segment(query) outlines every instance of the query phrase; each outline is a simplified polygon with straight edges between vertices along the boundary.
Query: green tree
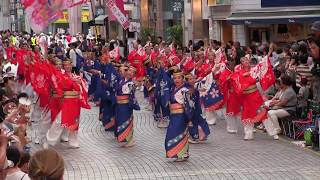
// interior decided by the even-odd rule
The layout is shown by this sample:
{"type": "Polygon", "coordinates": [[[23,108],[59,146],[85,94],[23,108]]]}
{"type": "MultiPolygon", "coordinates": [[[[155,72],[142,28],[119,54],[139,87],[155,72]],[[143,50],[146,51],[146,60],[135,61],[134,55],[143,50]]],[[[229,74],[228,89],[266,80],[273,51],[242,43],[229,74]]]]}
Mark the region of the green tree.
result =
{"type": "Polygon", "coordinates": [[[168,35],[168,40],[172,42],[173,41],[175,40],[178,46],[182,47],[183,35],[183,29],[181,25],[173,25],[175,26],[168,27],[166,30],[166,31],[168,35]]]}
{"type": "Polygon", "coordinates": [[[148,40],[149,35],[151,37],[151,41],[154,42],[155,37],[154,32],[154,30],[150,28],[144,28],[142,29],[141,30],[139,35],[139,39],[141,40],[142,45],[145,45],[148,40]]]}

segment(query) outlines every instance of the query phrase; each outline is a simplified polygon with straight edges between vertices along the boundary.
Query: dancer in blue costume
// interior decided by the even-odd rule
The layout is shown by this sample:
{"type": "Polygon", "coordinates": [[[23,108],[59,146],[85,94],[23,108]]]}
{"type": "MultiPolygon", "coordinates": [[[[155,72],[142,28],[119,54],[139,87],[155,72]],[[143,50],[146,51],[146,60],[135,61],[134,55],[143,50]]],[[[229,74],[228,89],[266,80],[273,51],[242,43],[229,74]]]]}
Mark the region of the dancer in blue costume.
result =
{"type": "Polygon", "coordinates": [[[175,161],[183,161],[189,158],[188,130],[188,125],[191,112],[189,111],[193,105],[187,104],[189,103],[186,97],[189,92],[188,85],[185,84],[183,74],[182,72],[177,72],[173,74],[174,87],[171,89],[170,104],[170,122],[168,127],[166,136],[165,141],[166,157],[175,159],[175,161]]]}
{"type": "Polygon", "coordinates": [[[134,125],[133,122],[133,110],[140,110],[140,108],[135,98],[135,85],[132,79],[135,75],[136,69],[131,66],[127,69],[123,67],[121,69],[123,72],[124,77],[120,80],[116,87],[116,102],[115,111],[116,129],[115,133],[118,142],[123,143],[122,147],[130,147],[134,145],[133,134],[134,125]]]}
{"type": "Polygon", "coordinates": [[[91,66],[86,70],[91,73],[92,73],[90,86],[89,87],[88,91],[88,95],[93,96],[95,96],[94,95],[96,91],[98,82],[100,78],[99,73],[101,70],[101,64],[100,60],[97,56],[97,54],[96,54],[92,52],[91,55],[95,54],[94,56],[95,56],[93,61],[91,61],[91,66]]]}
{"type": "Polygon", "coordinates": [[[168,126],[169,117],[170,113],[169,106],[170,94],[170,90],[172,85],[172,81],[170,77],[168,72],[163,68],[165,67],[161,67],[158,71],[156,75],[155,90],[155,102],[154,117],[157,122],[158,120],[158,127],[160,128],[164,128],[168,126]]]}
{"type": "Polygon", "coordinates": [[[187,81],[190,86],[189,89],[192,93],[189,94],[191,94],[191,98],[190,98],[194,103],[194,107],[192,115],[191,121],[189,124],[189,133],[191,137],[189,140],[190,143],[197,143],[206,141],[209,134],[210,134],[210,130],[208,124],[206,120],[203,116],[204,116],[202,110],[200,100],[200,94],[199,90],[195,87],[196,82],[196,78],[194,75],[190,74],[186,76],[187,81]]]}
{"type": "Polygon", "coordinates": [[[115,86],[118,81],[120,81],[118,73],[115,68],[114,68],[112,63],[107,63],[104,69],[101,73],[101,79],[98,83],[97,91],[98,95],[101,99],[100,108],[101,106],[102,119],[102,123],[106,131],[114,131],[115,129],[115,109],[116,101],[115,86]]]}

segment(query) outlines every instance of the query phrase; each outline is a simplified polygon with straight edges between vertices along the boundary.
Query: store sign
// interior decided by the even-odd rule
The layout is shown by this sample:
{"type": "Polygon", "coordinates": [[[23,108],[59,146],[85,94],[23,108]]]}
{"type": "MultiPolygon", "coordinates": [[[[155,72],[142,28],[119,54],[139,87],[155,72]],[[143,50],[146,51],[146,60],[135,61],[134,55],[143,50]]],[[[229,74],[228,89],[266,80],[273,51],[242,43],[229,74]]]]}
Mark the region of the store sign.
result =
{"type": "Polygon", "coordinates": [[[171,6],[171,11],[174,13],[182,13],[184,10],[184,1],[182,0],[172,0],[171,3],[172,3],[171,6]]]}
{"type": "Polygon", "coordinates": [[[140,32],[141,26],[139,22],[130,22],[129,31],[130,32],[140,32]]]}
{"type": "Polygon", "coordinates": [[[261,0],[261,7],[280,7],[297,6],[309,6],[320,5],[320,0],[261,0]]]}
{"type": "MultiPolygon", "coordinates": [[[[63,12],[63,16],[54,22],[55,24],[62,23],[69,23],[68,11],[66,10],[64,11],[63,12]]],[[[88,22],[89,22],[89,17],[90,19],[89,12],[88,10],[82,10],[81,17],[81,22],[85,23],[88,22]]]]}
{"type": "Polygon", "coordinates": [[[103,15],[105,14],[105,8],[103,7],[96,7],[96,16],[103,15]]]}

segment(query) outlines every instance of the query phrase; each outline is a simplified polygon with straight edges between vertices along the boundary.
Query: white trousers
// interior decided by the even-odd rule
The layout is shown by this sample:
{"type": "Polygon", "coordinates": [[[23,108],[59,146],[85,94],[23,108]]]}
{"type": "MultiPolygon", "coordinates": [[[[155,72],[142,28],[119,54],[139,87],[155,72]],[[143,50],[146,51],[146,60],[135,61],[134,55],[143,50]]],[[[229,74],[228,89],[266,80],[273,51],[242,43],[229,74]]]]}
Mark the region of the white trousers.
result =
{"type": "Polygon", "coordinates": [[[207,112],[206,110],[206,119],[209,125],[210,124],[215,124],[217,119],[221,119],[222,120],[226,119],[226,109],[224,108],[222,108],[211,112],[207,112]]]}
{"type": "Polygon", "coordinates": [[[269,110],[268,112],[268,116],[271,121],[272,122],[275,129],[276,130],[278,131],[282,129],[281,128],[279,124],[278,118],[283,118],[291,115],[285,110],[283,109],[278,109],[276,110],[269,110]]]}
{"type": "Polygon", "coordinates": [[[43,143],[45,140],[46,133],[48,130],[50,126],[51,120],[51,115],[50,111],[45,110],[45,109],[40,107],[39,105],[39,101],[35,104],[34,104],[31,115],[32,124],[31,129],[32,135],[30,136],[33,141],[39,143],[43,143]]]}
{"type": "Polygon", "coordinates": [[[59,113],[56,120],[55,121],[51,126],[46,135],[48,145],[54,146],[56,145],[58,141],[62,140],[65,141],[69,141],[69,145],[73,147],[79,147],[78,132],[79,131],[69,131],[68,129],[61,127],[61,113],[59,113]]]}
{"type": "MultiPolygon", "coordinates": [[[[277,132],[273,125],[272,121],[269,119],[265,119],[267,120],[263,121],[263,125],[264,125],[269,136],[272,136],[277,135],[277,132]]],[[[248,124],[244,124],[244,131],[245,135],[247,135],[249,137],[253,137],[253,134],[254,124],[252,124],[246,123],[248,124]]]]}
{"type": "Polygon", "coordinates": [[[238,122],[239,118],[238,116],[226,116],[227,130],[228,131],[232,131],[236,132],[238,129],[238,125],[237,120],[238,122]]]}

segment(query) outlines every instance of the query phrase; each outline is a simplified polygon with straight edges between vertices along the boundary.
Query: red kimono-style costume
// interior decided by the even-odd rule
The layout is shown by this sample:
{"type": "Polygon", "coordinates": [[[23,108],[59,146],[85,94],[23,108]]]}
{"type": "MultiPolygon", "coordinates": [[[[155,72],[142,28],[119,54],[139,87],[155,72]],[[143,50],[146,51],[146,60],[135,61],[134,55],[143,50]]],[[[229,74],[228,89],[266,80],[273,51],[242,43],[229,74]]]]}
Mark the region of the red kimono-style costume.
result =
{"type": "Polygon", "coordinates": [[[247,123],[251,124],[260,121],[256,119],[259,114],[259,111],[264,102],[262,97],[258,89],[256,83],[258,82],[254,78],[250,76],[250,69],[249,71],[242,69],[238,72],[239,80],[237,83],[239,83],[238,89],[240,92],[243,99],[242,104],[242,119],[243,123],[247,123]]]}
{"type": "Polygon", "coordinates": [[[175,66],[179,64],[180,63],[180,59],[178,58],[179,57],[174,54],[176,53],[171,53],[171,54],[166,56],[166,58],[171,66],[175,66]]]}
{"type": "Polygon", "coordinates": [[[159,57],[160,53],[159,51],[153,51],[150,56],[150,59],[152,64],[156,64],[157,62],[156,63],[156,58],[159,57]]]}
{"type": "Polygon", "coordinates": [[[226,82],[224,84],[223,82],[224,89],[227,89],[228,94],[226,102],[226,115],[231,116],[236,116],[241,113],[241,108],[243,99],[241,95],[236,90],[237,84],[236,79],[236,75],[232,72],[229,70],[227,71],[230,71],[230,75],[226,78],[226,82]]]}
{"type": "Polygon", "coordinates": [[[76,82],[71,79],[72,75],[64,72],[63,77],[63,82],[62,86],[63,94],[63,102],[61,108],[61,126],[70,130],[78,130],[79,126],[80,114],[81,105],[80,98],[80,85],[76,82]]]}
{"type": "Polygon", "coordinates": [[[143,63],[146,58],[146,53],[141,49],[137,49],[139,50],[135,50],[131,51],[128,57],[128,60],[132,66],[136,68],[136,77],[134,77],[138,80],[142,80],[145,76],[146,75],[145,68],[143,63]]]}
{"type": "Polygon", "coordinates": [[[63,74],[65,72],[63,72],[59,70],[52,70],[52,82],[57,86],[56,90],[53,90],[51,96],[49,104],[49,106],[51,113],[51,120],[53,123],[56,119],[59,113],[61,112],[63,99],[63,89],[62,91],[63,83],[63,79],[64,81],[63,74]]]}
{"type": "Polygon", "coordinates": [[[193,59],[191,58],[193,57],[189,57],[189,59],[188,57],[186,61],[183,65],[183,71],[186,75],[187,74],[193,71],[196,65],[193,59]]]}

